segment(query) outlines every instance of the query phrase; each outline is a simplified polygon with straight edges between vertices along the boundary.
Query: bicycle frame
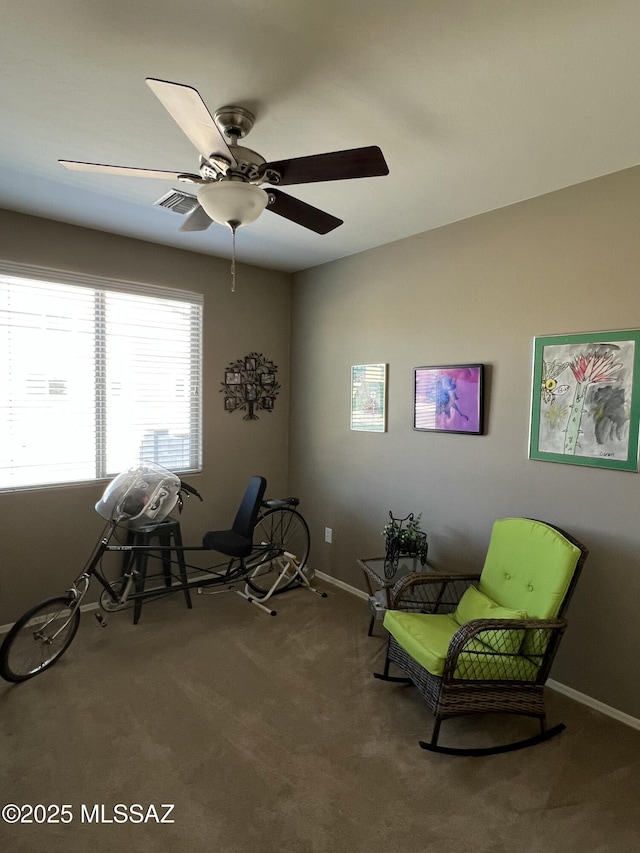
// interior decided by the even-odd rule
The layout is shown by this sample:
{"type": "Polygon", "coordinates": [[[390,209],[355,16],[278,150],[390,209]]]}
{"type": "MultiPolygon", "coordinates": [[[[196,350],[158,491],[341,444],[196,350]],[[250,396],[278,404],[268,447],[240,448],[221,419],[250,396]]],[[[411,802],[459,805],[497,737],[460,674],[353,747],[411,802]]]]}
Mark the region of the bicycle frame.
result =
{"type": "Polygon", "coordinates": [[[187,566],[187,568],[198,572],[203,576],[195,577],[185,583],[172,583],[170,587],[160,587],[139,591],[132,591],[135,581],[135,569],[133,560],[118,580],[125,579],[119,594],[114,589],[114,582],[110,582],[99,567],[105,554],[114,553],[124,555],[145,552],[212,552],[204,546],[148,545],[110,544],[119,526],[117,522],[110,522],[107,526],[82,572],[78,575],[67,592],[72,600],[71,607],[79,607],[88,590],[91,578],[95,577],[108,595],[115,610],[138,599],[148,599],[189,589],[224,584],[230,585],[243,580],[248,570],[237,560],[231,559],[207,568],[187,566]],[[226,564],[226,571],[221,570],[226,564]]]}
{"type": "Polygon", "coordinates": [[[182,544],[178,523],[168,515],[174,506],[182,507],[181,492],[202,499],[198,492],[161,467],[150,463],[125,472],[110,483],[95,508],[106,524],[84,567],[64,593],[40,602],[25,612],[13,625],[0,645],[0,674],[5,680],[16,683],[30,678],[54,664],[73,641],[80,622],[80,609],[95,576],[102,590],[96,615],[101,626],[107,625],[101,611],[118,612],[130,603],[134,605],[134,625],[139,619],[141,601],[183,591],[190,608],[189,589],[217,586],[216,592],[234,592],[271,615],[277,614],[263,604],[274,595],[298,585],[325,598],[327,593],[313,589],[304,570],[309,552],[309,533],[307,524],[297,510],[298,498],[273,499],[262,502],[261,513],[253,527],[256,543],[248,539],[241,550],[250,552],[244,559],[216,551],[216,545],[226,543],[214,539],[206,545],[191,546],[182,544]],[[188,564],[184,555],[193,552],[219,553],[223,560],[206,566],[188,564]],[[111,566],[103,566],[104,554],[115,554],[124,559],[115,577],[111,566]],[[147,573],[148,558],[161,561],[162,573],[147,573]],[[164,585],[146,584],[155,578],[164,578],[164,585]],[[116,533],[126,531],[126,544],[116,533]]]}

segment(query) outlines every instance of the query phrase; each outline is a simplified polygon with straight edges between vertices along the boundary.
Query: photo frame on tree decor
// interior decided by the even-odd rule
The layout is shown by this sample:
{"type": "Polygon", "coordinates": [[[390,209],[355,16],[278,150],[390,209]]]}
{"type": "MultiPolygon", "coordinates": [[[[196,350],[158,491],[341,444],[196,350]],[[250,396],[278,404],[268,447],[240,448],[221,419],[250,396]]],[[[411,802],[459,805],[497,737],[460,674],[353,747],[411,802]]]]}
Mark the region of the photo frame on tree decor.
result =
{"type": "Polygon", "coordinates": [[[265,358],[261,353],[253,352],[227,365],[221,390],[224,395],[224,406],[226,411],[231,412],[239,410],[245,411],[244,420],[259,420],[258,411],[272,412],[281,387],[276,380],[278,368],[272,360],[265,358]]]}

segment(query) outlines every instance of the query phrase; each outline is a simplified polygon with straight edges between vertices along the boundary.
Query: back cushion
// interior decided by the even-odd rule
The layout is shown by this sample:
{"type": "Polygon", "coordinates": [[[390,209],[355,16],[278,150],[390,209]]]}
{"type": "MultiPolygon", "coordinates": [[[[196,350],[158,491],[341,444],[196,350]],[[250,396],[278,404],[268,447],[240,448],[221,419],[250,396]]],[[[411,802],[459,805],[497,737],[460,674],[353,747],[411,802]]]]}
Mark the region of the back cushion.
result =
{"type": "MultiPolygon", "coordinates": [[[[482,619],[524,619],[528,615],[524,612],[498,605],[480,591],[471,585],[462,596],[453,617],[459,625],[464,625],[471,621],[482,619]]],[[[504,654],[518,654],[521,648],[525,630],[485,630],[475,638],[491,647],[496,652],[504,654]]]]}
{"type": "Polygon", "coordinates": [[[523,611],[531,618],[554,618],[558,613],[566,594],[581,554],[580,550],[557,531],[542,522],[521,518],[508,518],[495,521],[484,566],[478,588],[496,603],[505,607],[523,611]]]}

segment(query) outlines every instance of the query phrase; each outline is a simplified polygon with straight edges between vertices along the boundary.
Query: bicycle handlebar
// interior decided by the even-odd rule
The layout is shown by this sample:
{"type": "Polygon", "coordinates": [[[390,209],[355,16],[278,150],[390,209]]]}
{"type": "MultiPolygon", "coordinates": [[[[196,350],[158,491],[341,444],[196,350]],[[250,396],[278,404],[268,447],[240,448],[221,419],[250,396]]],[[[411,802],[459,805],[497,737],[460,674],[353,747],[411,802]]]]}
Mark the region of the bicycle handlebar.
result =
{"type": "Polygon", "coordinates": [[[204,500],[199,491],[189,484],[181,480],[180,483],[180,492],[184,491],[188,497],[192,495],[196,497],[201,501],[204,500]]]}

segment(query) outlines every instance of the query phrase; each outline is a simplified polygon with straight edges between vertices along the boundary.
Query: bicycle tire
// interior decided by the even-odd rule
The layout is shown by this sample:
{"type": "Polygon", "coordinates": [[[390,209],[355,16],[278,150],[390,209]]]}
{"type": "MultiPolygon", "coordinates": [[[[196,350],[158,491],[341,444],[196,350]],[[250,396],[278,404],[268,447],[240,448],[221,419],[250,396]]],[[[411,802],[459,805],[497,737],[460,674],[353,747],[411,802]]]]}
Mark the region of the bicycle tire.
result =
{"type": "MultiPolygon", "coordinates": [[[[256,592],[263,595],[269,592],[282,568],[282,563],[278,561],[286,551],[295,556],[302,571],[308,559],[310,544],[310,536],[308,526],[302,515],[292,508],[284,507],[270,509],[261,515],[254,530],[254,550],[246,562],[248,571],[246,581],[249,587],[256,592]]],[[[275,591],[282,592],[300,583],[293,573],[290,577],[284,576],[275,591]]]]}
{"type": "Polygon", "coordinates": [[[69,596],[56,596],[43,601],[24,613],[11,628],[0,647],[0,676],[7,681],[15,683],[25,681],[52,666],[65,652],[74,638],[80,622],[80,609],[69,596]],[[47,633],[43,636],[42,632],[46,627],[47,633]],[[49,631],[55,623],[55,628],[49,631]]]}

